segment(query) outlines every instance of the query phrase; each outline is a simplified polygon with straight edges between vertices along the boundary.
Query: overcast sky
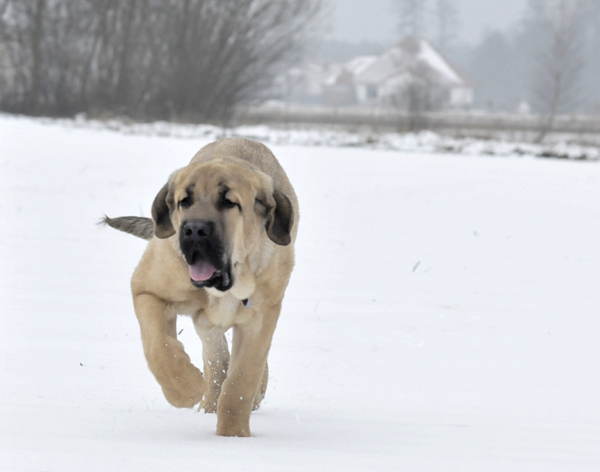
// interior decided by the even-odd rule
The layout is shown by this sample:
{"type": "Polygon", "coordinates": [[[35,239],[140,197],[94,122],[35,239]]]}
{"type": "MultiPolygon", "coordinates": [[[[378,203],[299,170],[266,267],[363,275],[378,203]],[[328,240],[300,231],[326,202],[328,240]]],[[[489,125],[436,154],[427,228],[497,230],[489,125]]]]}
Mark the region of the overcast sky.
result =
{"type": "MultiPolygon", "coordinates": [[[[329,38],[354,42],[359,42],[363,40],[378,42],[388,42],[398,40],[397,21],[397,11],[392,5],[394,0],[330,0],[334,9],[329,38]]],[[[460,24],[459,39],[472,44],[480,40],[482,35],[486,28],[503,30],[511,27],[519,20],[527,4],[527,0],[455,0],[460,16],[460,24]]]]}

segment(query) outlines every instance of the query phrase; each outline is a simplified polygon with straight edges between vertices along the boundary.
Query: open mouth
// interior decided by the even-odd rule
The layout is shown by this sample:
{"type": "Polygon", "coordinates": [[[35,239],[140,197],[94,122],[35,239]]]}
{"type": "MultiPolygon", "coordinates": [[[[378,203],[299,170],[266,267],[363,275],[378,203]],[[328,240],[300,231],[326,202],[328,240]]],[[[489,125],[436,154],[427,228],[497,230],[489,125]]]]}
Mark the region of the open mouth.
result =
{"type": "Polygon", "coordinates": [[[183,222],[179,233],[180,247],[189,269],[189,275],[192,285],[197,288],[214,288],[223,292],[231,288],[233,284],[230,264],[225,256],[221,240],[216,232],[214,223],[206,220],[198,219],[191,219],[183,222]]]}
{"type": "Polygon", "coordinates": [[[231,275],[229,269],[218,270],[212,263],[204,259],[198,259],[189,265],[189,273],[191,282],[196,288],[214,287],[219,290],[224,291],[228,290],[232,286],[231,275]]]}

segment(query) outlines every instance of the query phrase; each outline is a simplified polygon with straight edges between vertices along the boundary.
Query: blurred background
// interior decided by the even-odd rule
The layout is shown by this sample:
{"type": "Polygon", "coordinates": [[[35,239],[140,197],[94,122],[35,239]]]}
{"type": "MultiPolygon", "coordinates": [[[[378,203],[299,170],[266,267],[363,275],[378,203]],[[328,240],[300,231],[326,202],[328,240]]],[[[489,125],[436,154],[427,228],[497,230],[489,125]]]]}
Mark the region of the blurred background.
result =
{"type": "Polygon", "coordinates": [[[0,108],[3,112],[50,116],[127,117],[140,121],[161,120],[210,123],[226,126],[247,123],[359,126],[400,131],[431,129],[439,132],[486,135],[501,131],[521,132],[530,140],[541,141],[551,132],[575,133],[590,141],[600,132],[600,1],[594,0],[395,0],[157,0],[0,0],[0,108]]]}

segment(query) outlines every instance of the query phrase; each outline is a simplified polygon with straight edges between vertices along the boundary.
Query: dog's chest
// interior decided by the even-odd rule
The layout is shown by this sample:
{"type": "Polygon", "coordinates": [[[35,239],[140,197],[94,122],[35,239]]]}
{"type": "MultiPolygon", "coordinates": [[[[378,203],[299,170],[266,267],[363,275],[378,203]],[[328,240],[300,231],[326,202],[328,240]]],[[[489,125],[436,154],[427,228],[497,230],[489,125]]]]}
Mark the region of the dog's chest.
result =
{"type": "Polygon", "coordinates": [[[214,325],[222,328],[227,329],[237,324],[244,322],[254,311],[249,302],[244,303],[229,294],[221,297],[209,296],[209,302],[205,312],[210,322],[214,325]]]}

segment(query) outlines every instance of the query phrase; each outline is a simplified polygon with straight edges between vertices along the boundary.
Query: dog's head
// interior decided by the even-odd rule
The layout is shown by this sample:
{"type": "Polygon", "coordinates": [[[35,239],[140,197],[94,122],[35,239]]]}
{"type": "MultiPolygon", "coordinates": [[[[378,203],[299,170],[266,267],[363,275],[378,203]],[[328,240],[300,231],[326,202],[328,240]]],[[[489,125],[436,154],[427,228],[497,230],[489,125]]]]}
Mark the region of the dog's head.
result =
{"type": "Polygon", "coordinates": [[[292,205],[288,197],[274,187],[270,177],[237,158],[225,158],[212,161],[193,163],[173,174],[165,186],[160,190],[153,203],[152,214],[155,224],[155,236],[164,239],[177,235],[180,251],[188,266],[191,283],[198,288],[212,288],[219,292],[230,290],[236,283],[236,275],[250,268],[257,270],[262,263],[263,255],[273,253],[267,246],[275,244],[285,246],[291,242],[290,234],[294,218],[292,205]]]}

